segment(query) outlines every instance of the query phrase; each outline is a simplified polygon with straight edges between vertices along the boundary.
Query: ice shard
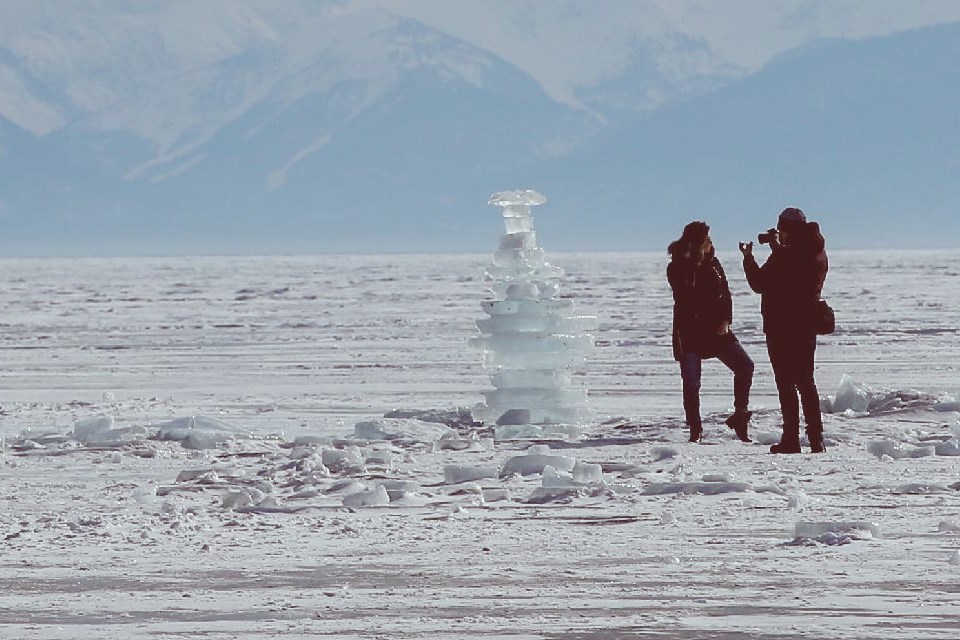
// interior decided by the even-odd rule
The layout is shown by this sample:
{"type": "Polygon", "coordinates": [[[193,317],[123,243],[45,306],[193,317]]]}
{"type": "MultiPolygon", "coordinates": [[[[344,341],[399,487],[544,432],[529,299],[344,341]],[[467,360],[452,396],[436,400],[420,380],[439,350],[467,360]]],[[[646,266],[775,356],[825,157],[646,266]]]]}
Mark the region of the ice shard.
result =
{"type": "Polygon", "coordinates": [[[564,274],[562,269],[548,263],[544,251],[537,243],[531,208],[546,201],[544,196],[532,189],[494,193],[488,203],[501,207],[506,229],[487,272],[491,297],[480,304],[487,317],[476,322],[481,335],[476,340],[483,353],[483,365],[490,375],[493,390],[485,392],[485,401],[476,407],[475,416],[486,423],[495,423],[498,439],[578,434],[580,426],[593,415],[588,407],[587,389],[576,386],[573,374],[582,369],[594,342],[591,332],[597,328],[597,317],[577,314],[573,301],[561,296],[560,280],[564,274]]]}

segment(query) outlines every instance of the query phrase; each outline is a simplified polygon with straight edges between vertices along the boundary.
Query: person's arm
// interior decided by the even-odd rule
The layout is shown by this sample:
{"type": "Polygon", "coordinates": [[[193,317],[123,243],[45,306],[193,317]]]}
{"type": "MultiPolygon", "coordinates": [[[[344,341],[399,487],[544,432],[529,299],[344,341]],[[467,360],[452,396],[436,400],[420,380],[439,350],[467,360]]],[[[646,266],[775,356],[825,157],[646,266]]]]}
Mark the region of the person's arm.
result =
{"type": "Polygon", "coordinates": [[[743,255],[743,268],[748,284],[754,292],[760,294],[764,293],[765,287],[764,276],[763,271],[757,263],[753,253],[753,242],[748,243],[740,243],[740,249],[743,255]]]}
{"type": "Polygon", "coordinates": [[[729,332],[730,325],[732,324],[733,312],[732,297],[730,293],[729,286],[723,267],[719,260],[714,258],[714,266],[719,277],[721,290],[721,319],[717,331],[717,335],[724,335],[729,332]]]}

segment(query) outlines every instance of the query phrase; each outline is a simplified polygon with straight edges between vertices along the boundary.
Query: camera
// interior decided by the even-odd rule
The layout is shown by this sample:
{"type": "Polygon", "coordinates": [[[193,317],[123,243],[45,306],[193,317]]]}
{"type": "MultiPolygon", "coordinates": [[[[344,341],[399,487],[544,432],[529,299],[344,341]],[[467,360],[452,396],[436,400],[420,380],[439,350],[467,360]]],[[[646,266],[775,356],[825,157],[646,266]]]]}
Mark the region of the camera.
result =
{"type": "Polygon", "coordinates": [[[765,232],[758,234],[757,239],[760,244],[768,244],[778,239],[778,232],[776,228],[771,228],[765,232]]]}

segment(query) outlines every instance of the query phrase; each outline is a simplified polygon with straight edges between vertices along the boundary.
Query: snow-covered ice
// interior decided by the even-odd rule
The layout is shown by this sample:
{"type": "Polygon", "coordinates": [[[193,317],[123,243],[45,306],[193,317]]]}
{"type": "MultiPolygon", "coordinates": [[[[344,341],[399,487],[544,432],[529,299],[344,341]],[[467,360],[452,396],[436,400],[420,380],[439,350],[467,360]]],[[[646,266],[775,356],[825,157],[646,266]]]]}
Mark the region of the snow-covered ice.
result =
{"type": "MultiPolygon", "coordinates": [[[[273,637],[571,639],[602,638],[955,638],[960,619],[956,588],[960,563],[960,480],[958,252],[834,252],[825,292],[838,311],[838,332],[821,339],[817,369],[829,448],[825,455],[772,456],[763,444],[741,444],[723,424],[733,398],[729,374],[715,361],[704,366],[705,444],[685,443],[678,372],[670,354],[670,299],[661,254],[562,254],[564,291],[599,320],[594,351],[569,381],[587,390],[596,418],[570,433],[508,433],[526,424],[481,424],[467,408],[481,402],[491,379],[471,341],[487,256],[367,256],[3,261],[0,485],[4,591],[0,601],[0,637],[23,638],[273,637]]],[[[777,399],[764,348],[757,307],[730,255],[723,255],[735,300],[735,330],[758,366],[752,405],[757,441],[775,439],[780,427],[777,399]]]]}

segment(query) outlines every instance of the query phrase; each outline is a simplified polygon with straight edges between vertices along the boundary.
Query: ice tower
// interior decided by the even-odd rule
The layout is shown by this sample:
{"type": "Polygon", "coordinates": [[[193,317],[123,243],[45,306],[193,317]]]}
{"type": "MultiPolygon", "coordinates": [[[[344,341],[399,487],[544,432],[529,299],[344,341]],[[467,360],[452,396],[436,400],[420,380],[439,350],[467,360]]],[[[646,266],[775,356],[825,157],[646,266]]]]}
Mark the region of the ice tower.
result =
{"type": "Polygon", "coordinates": [[[489,317],[478,320],[476,324],[482,335],[476,340],[483,350],[483,365],[490,374],[494,390],[485,392],[486,402],[477,406],[475,414],[483,422],[496,424],[496,436],[500,439],[516,437],[537,437],[554,434],[579,435],[579,426],[592,415],[587,406],[587,390],[573,385],[572,372],[583,366],[587,352],[593,347],[593,336],[588,332],[597,329],[597,317],[576,315],[573,300],[560,297],[559,279],[564,275],[563,270],[548,263],[544,251],[537,243],[530,207],[546,202],[545,196],[531,189],[494,193],[488,203],[501,207],[506,229],[487,274],[493,299],[483,300],[480,305],[489,317]]]}

